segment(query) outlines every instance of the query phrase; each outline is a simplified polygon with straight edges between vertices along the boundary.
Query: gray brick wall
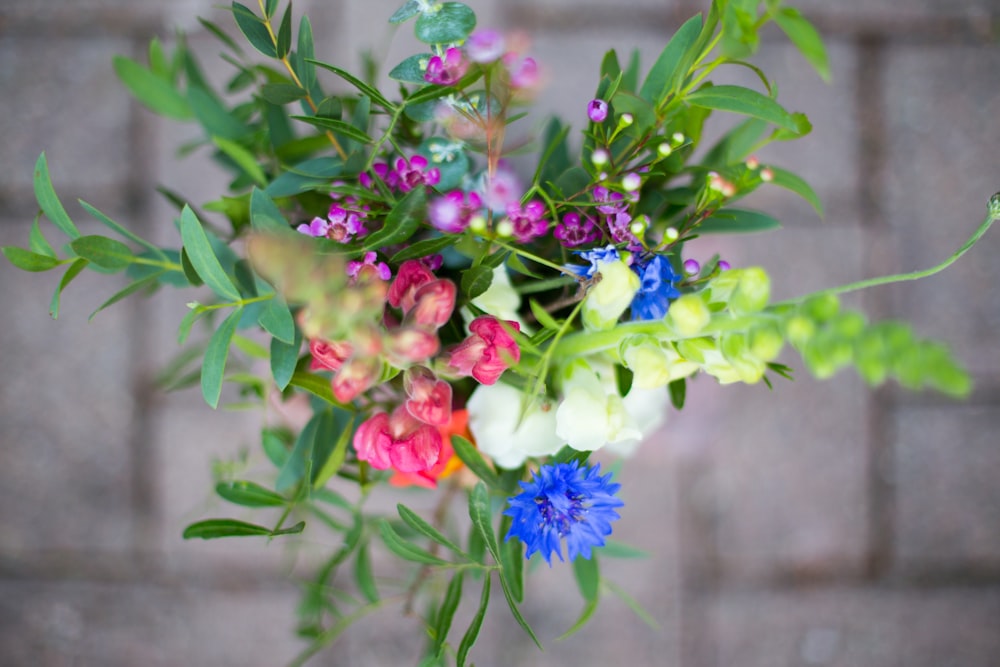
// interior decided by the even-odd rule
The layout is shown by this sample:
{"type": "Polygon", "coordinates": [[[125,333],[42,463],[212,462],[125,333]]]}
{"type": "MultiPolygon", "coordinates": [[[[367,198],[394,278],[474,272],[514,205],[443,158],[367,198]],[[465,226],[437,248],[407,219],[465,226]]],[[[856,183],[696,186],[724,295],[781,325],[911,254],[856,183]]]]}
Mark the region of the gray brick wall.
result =
{"type": "MultiPolygon", "coordinates": [[[[614,659],[687,667],[815,665],[987,667],[1000,653],[1000,450],[996,442],[1000,395],[998,264],[996,230],[957,266],[931,280],[853,297],[875,316],[911,318],[922,333],[950,339],[978,381],[967,404],[887,389],[872,392],[847,374],[822,384],[804,378],[775,388],[719,388],[708,378],[694,383],[689,404],[623,470],[627,510],[616,535],[653,553],[649,560],[606,563],[606,574],[650,610],[658,630],[636,623],[618,600],[608,599],[588,629],[570,642],[553,642],[580,610],[566,568],[537,577],[525,613],[549,646],[543,655],[534,651],[500,605],[488,617],[479,664],[574,665],[614,659]]],[[[175,348],[171,328],[184,311],[183,296],[121,303],[85,324],[101,296],[84,295],[88,281],[70,286],[59,322],[51,322],[45,309],[58,277],[26,275],[0,262],[0,584],[0,663],[7,665],[267,665],[287,662],[300,646],[293,634],[297,589],[283,548],[249,543],[191,544],[178,538],[183,525],[216,509],[209,487],[211,461],[254,446],[254,428],[238,413],[212,413],[193,392],[164,396],[151,387],[150,377],[175,348]]],[[[697,252],[722,252],[737,264],[762,263],[786,296],[866,276],[927,266],[943,259],[970,233],[999,183],[1000,104],[999,5],[995,0],[921,0],[831,3],[808,0],[801,5],[829,37],[834,83],[823,84],[783,41],[767,40],[758,59],[774,76],[788,105],[809,113],[817,129],[811,137],[760,156],[805,174],[828,206],[825,222],[784,192],[762,192],[755,200],[787,222],[778,236],[700,241],[697,252]]],[[[24,243],[33,214],[31,175],[36,154],[46,149],[57,187],[67,204],[80,197],[161,239],[171,238],[170,211],[151,191],[158,182],[205,200],[220,186],[220,176],[196,157],[178,163],[171,150],[191,129],[155,118],[130,101],[117,84],[109,63],[114,53],[141,54],[153,33],[169,38],[171,25],[186,27],[214,77],[226,74],[211,57],[219,50],[192,18],[207,11],[222,25],[228,17],[207,2],[8,0],[0,5],[0,244],[24,243]]],[[[678,23],[702,4],[668,1],[472,0],[484,24],[528,29],[550,77],[539,104],[579,123],[604,49],[640,47],[647,65],[678,23]]],[[[358,50],[389,34],[384,22],[398,0],[295,3],[312,11],[320,56],[356,67],[358,50]]],[[[412,664],[408,652],[421,641],[419,626],[392,610],[362,624],[313,664],[348,665],[412,664]]],[[[407,28],[381,53],[391,67],[412,48],[407,28]]],[[[321,533],[306,542],[305,564],[331,545],[321,533]]]]}

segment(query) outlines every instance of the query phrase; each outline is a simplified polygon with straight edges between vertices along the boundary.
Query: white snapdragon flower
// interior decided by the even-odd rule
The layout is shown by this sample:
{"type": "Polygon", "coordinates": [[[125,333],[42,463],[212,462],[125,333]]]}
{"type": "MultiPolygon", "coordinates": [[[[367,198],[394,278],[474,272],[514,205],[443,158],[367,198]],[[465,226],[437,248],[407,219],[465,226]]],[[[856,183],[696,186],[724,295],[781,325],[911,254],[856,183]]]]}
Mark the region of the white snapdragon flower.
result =
{"type": "Polygon", "coordinates": [[[597,271],[600,275],[600,281],[589,290],[582,307],[582,323],[587,330],[604,330],[612,328],[631,303],[640,286],[640,280],[636,273],[629,268],[623,260],[617,259],[612,261],[602,261],[597,264],[597,271]]]}
{"type": "Polygon", "coordinates": [[[522,410],[527,398],[522,391],[502,383],[491,385],[480,385],[471,395],[467,404],[469,428],[480,451],[490,457],[499,467],[511,469],[519,467],[530,457],[551,455],[560,450],[564,442],[556,433],[556,419],[555,410],[544,410],[538,405],[533,406],[522,418],[522,410]]]}

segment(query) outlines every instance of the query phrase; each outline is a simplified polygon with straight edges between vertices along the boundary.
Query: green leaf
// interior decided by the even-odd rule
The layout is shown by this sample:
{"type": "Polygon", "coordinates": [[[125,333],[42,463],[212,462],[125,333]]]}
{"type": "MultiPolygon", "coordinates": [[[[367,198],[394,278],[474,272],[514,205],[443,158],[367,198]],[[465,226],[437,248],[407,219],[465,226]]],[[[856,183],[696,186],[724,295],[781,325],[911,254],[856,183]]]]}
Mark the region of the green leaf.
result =
{"type": "Polygon", "coordinates": [[[58,258],[54,249],[44,236],[39,225],[39,215],[33,221],[31,229],[29,233],[29,248],[31,252],[54,258],[58,258]]]}
{"type": "Polygon", "coordinates": [[[408,57],[392,69],[388,74],[389,78],[404,83],[426,84],[427,82],[424,77],[427,64],[434,54],[426,53],[420,53],[408,57]]]}
{"type": "Polygon", "coordinates": [[[799,127],[792,115],[772,99],[752,89],[731,85],[719,85],[717,86],[706,86],[688,94],[685,99],[689,104],[699,107],[742,114],[764,120],[791,131],[798,131],[799,127]]]}
{"type": "Polygon", "coordinates": [[[279,471],[275,484],[275,489],[279,492],[286,492],[300,482],[312,465],[315,442],[325,434],[332,435],[333,416],[331,410],[324,410],[314,414],[299,434],[285,464],[279,471]]]}
{"type": "Polygon", "coordinates": [[[465,667],[465,663],[469,651],[475,643],[477,639],[483,623],[490,599],[491,585],[492,578],[487,574],[483,579],[483,586],[481,594],[479,606],[460,642],[456,656],[456,663],[457,667],[465,667]]]}
{"type": "Polygon", "coordinates": [[[717,211],[705,220],[696,228],[699,233],[753,233],[781,228],[780,222],[768,215],[759,212],[741,209],[725,208],[717,211]]]}
{"type": "Polygon", "coordinates": [[[492,488],[503,490],[498,476],[482,456],[473,444],[461,436],[453,435],[451,440],[455,453],[459,458],[477,477],[485,482],[492,488]]]}
{"type": "Polygon", "coordinates": [[[52,318],[57,320],[60,308],[60,300],[62,292],[70,282],[86,268],[89,263],[87,259],[78,258],[72,263],[64,274],[51,299],[49,311],[52,318]]]}
{"type": "Polygon", "coordinates": [[[354,432],[354,417],[352,416],[346,424],[340,425],[340,433],[330,453],[316,470],[313,479],[313,489],[323,488],[326,484],[341,468],[346,458],[348,444],[351,440],[354,432]]]}
{"type": "Polygon", "coordinates": [[[306,372],[296,371],[288,384],[304,390],[333,405],[340,405],[340,403],[334,398],[329,380],[318,375],[306,372]]]}
{"type": "Polygon", "coordinates": [[[301,342],[301,334],[296,328],[294,338],[291,344],[285,343],[277,338],[272,338],[270,346],[270,368],[277,387],[280,391],[284,391],[291,381],[296,369],[301,342]]]}
{"type": "Polygon", "coordinates": [[[306,61],[324,69],[328,70],[349,82],[378,105],[391,112],[395,111],[395,105],[388,101],[378,90],[346,71],[335,66],[313,59],[307,59],[306,61]]]}
{"type": "Polygon", "coordinates": [[[416,0],[407,0],[389,19],[390,24],[399,24],[420,13],[420,3],[416,0]]]}
{"type": "Polygon", "coordinates": [[[317,83],[315,67],[309,60],[315,58],[314,36],[310,20],[304,14],[300,20],[296,51],[294,55],[295,69],[303,88],[311,93],[317,88],[317,83]]]}
{"type": "Polygon", "coordinates": [[[278,54],[264,21],[245,6],[235,1],[232,4],[232,10],[238,27],[253,47],[259,52],[267,57],[276,58],[278,54]]]}
{"type": "Polygon", "coordinates": [[[78,256],[88,260],[96,266],[113,271],[119,271],[125,269],[134,259],[134,254],[125,244],[109,238],[97,235],[80,236],[69,244],[78,256]]]}
{"type": "Polygon", "coordinates": [[[182,240],[186,256],[200,279],[212,289],[220,297],[233,301],[238,301],[241,296],[230,278],[223,269],[218,257],[214,251],[204,228],[189,206],[185,205],[181,213],[180,224],[182,240]]]}
{"type": "Polygon", "coordinates": [[[33,180],[34,191],[37,202],[48,219],[70,239],[76,239],[81,235],[66,212],[53,187],[48,168],[46,155],[43,151],[36,162],[33,180]]]}
{"type": "Polygon", "coordinates": [[[544,649],[530,626],[521,614],[507,582],[506,578],[501,574],[500,579],[502,589],[506,601],[515,620],[529,636],[540,650],[544,649]]]}
{"type": "Polygon", "coordinates": [[[250,218],[253,229],[257,231],[282,234],[291,231],[287,221],[268,194],[254,187],[251,193],[250,204],[250,218]]]}
{"type": "Polygon", "coordinates": [[[200,24],[236,54],[242,56],[243,52],[239,44],[228,35],[224,30],[214,23],[206,19],[198,17],[198,20],[200,24]]]}
{"type": "Polygon", "coordinates": [[[608,539],[603,546],[595,548],[595,552],[602,557],[626,559],[630,559],[649,558],[650,554],[647,552],[632,546],[613,540],[608,539]]]}
{"type": "Polygon", "coordinates": [[[435,542],[464,557],[468,558],[464,551],[421,517],[407,507],[398,503],[396,507],[399,515],[404,522],[414,530],[435,542]]]}
{"type": "Polygon", "coordinates": [[[438,10],[421,14],[416,21],[415,34],[419,41],[429,44],[439,44],[458,43],[464,41],[476,26],[476,16],[472,9],[462,3],[454,2],[444,2],[438,10]]]}
{"type": "Polygon", "coordinates": [[[263,99],[269,103],[275,105],[280,106],[303,99],[308,95],[307,91],[297,85],[288,83],[270,83],[263,85],[260,89],[260,94],[263,99]]]}
{"type": "Polygon", "coordinates": [[[443,653],[445,643],[453,621],[455,613],[461,600],[465,570],[459,570],[454,573],[446,591],[435,620],[434,635],[434,653],[439,656],[443,653]]]}
{"type": "Polygon", "coordinates": [[[481,295],[487,291],[492,284],[493,276],[493,268],[483,265],[478,265],[465,270],[462,275],[461,284],[461,290],[471,300],[481,295]]]}
{"type": "Polygon", "coordinates": [[[269,18],[273,17],[277,9],[280,0],[266,0],[264,8],[264,13],[265,17],[269,18]]]}
{"type": "Polygon", "coordinates": [[[803,179],[797,175],[787,170],[771,166],[770,169],[773,175],[772,183],[796,193],[810,204],[822,219],[824,213],[822,203],[814,189],[803,179]]]}
{"type": "Polygon", "coordinates": [[[461,142],[449,141],[441,137],[430,137],[420,144],[417,149],[417,153],[427,158],[431,166],[437,168],[440,173],[440,180],[435,186],[437,190],[442,192],[459,187],[470,170],[469,160],[461,142]]]}
{"type": "Polygon", "coordinates": [[[496,536],[493,529],[489,495],[486,485],[482,482],[477,482],[469,496],[469,513],[474,527],[481,535],[489,552],[497,564],[502,563],[496,536]]]}
{"type": "Polygon", "coordinates": [[[254,154],[240,144],[225,138],[217,136],[213,136],[212,141],[222,152],[230,158],[260,187],[267,187],[267,179],[261,167],[258,163],[254,154]]]}
{"type": "Polygon", "coordinates": [[[686,77],[691,66],[698,55],[696,48],[698,37],[702,29],[702,20],[699,14],[685,22],[669,41],[655,62],[640,89],[639,96],[654,106],[659,107],[667,95],[678,90],[686,77]]]}
{"type": "Polygon", "coordinates": [[[242,307],[237,307],[227,317],[211,337],[205,352],[201,373],[201,385],[203,397],[207,404],[214,409],[218,406],[224,377],[224,373],[232,339],[242,314],[242,307]]]}
{"type": "Polygon", "coordinates": [[[668,386],[671,403],[675,409],[680,410],[683,408],[686,398],[686,382],[685,378],[680,378],[670,382],[668,386]]]}
{"type": "Polygon", "coordinates": [[[561,325],[541,306],[533,299],[528,301],[532,313],[539,324],[548,329],[551,329],[557,331],[561,329],[561,325]]]}
{"type": "Polygon", "coordinates": [[[315,116],[291,116],[291,118],[302,121],[325,130],[330,130],[363,144],[371,144],[376,141],[365,132],[344,121],[330,118],[315,116]]]}
{"type": "Polygon", "coordinates": [[[60,261],[55,257],[44,254],[40,254],[21,248],[14,246],[3,246],[1,250],[6,258],[16,267],[22,270],[32,272],[41,272],[49,270],[60,265],[60,261]]]}
{"type": "Polygon", "coordinates": [[[574,575],[579,589],[584,600],[588,602],[593,602],[597,601],[599,594],[600,577],[598,563],[595,555],[588,559],[580,557],[573,560],[573,567],[574,575]]]}
{"type": "Polygon", "coordinates": [[[208,519],[187,526],[183,533],[183,539],[215,539],[225,537],[256,536],[275,536],[301,533],[304,529],[306,523],[300,522],[290,527],[276,531],[266,527],[233,519],[208,519]]]}
{"type": "Polygon", "coordinates": [[[82,199],[77,201],[89,214],[97,220],[123,237],[147,248],[160,259],[166,260],[167,256],[161,248],[137,235],[113,220],[103,213],[82,199]]]}
{"type": "MultiPolygon", "coordinates": [[[[167,271],[159,271],[144,276],[135,280],[125,287],[114,294],[105,301],[96,309],[91,313],[88,319],[91,320],[100,312],[114,304],[131,295],[144,289],[150,288],[157,284],[158,281],[167,271]]],[[[77,260],[79,261],[86,262],[86,260],[77,260]]],[[[54,295],[54,304],[56,298],[54,295]]]]}
{"type": "Polygon", "coordinates": [[[288,55],[291,49],[292,39],[292,3],[289,1],[281,21],[277,35],[276,54],[279,59],[284,58],[288,55]]]}
{"type": "Polygon", "coordinates": [[[724,135],[706,154],[701,163],[704,167],[712,169],[723,169],[731,164],[745,160],[758,145],[760,138],[769,126],[767,122],[757,118],[747,118],[724,135]]]}
{"type": "Polygon", "coordinates": [[[523,543],[517,539],[504,539],[512,523],[511,517],[504,515],[498,535],[500,541],[500,549],[502,574],[511,592],[512,597],[519,603],[523,601],[524,591],[524,567],[525,561],[523,543]]]}
{"type": "Polygon", "coordinates": [[[379,534],[389,550],[404,560],[421,563],[427,565],[448,566],[450,563],[409,542],[398,535],[386,519],[378,522],[379,534]]]}
{"type": "Polygon", "coordinates": [[[597,599],[586,603],[583,611],[574,624],[562,635],[557,638],[559,641],[567,638],[574,634],[586,624],[597,610],[598,604],[597,599]]]}
{"type": "Polygon", "coordinates": [[[829,83],[830,77],[830,67],[826,50],[820,35],[810,22],[796,9],[791,7],[784,7],[772,16],[774,21],[785,33],[806,59],[823,79],[829,83]]]}
{"type": "Polygon", "coordinates": [[[281,495],[256,483],[249,481],[233,481],[217,483],[215,490],[217,494],[224,499],[235,504],[250,507],[279,507],[287,504],[287,500],[281,495]]]}
{"type": "Polygon", "coordinates": [[[438,253],[447,248],[457,243],[460,237],[456,235],[447,235],[419,241],[397,252],[390,260],[391,264],[397,264],[409,259],[415,259],[438,253]]]}
{"type": "Polygon", "coordinates": [[[365,239],[363,250],[377,249],[405,241],[412,237],[419,225],[423,221],[426,202],[426,192],[424,188],[416,188],[408,193],[399,201],[395,205],[388,215],[383,228],[369,235],[365,239]]]}
{"type": "Polygon", "coordinates": [[[367,541],[359,546],[355,558],[355,578],[359,589],[366,600],[370,603],[376,603],[379,599],[378,592],[372,569],[367,541]]]}
{"type": "Polygon", "coordinates": [[[178,120],[187,120],[192,118],[192,111],[187,100],[169,81],[158,76],[138,62],[117,54],[112,61],[114,71],[122,83],[137,100],[155,113],[178,120]]]}
{"type": "Polygon", "coordinates": [[[258,319],[260,326],[274,337],[288,344],[292,344],[295,339],[295,324],[288,306],[280,296],[276,293],[263,309],[258,319]]]}

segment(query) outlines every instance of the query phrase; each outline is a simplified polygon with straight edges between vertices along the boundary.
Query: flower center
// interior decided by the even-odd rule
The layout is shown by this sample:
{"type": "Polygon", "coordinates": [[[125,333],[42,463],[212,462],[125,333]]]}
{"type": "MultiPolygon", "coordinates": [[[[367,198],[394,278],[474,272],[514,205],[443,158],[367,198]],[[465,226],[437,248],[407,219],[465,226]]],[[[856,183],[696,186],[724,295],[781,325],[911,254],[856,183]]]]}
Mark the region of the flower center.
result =
{"type": "Polygon", "coordinates": [[[567,491],[563,494],[543,494],[535,497],[535,501],[542,519],[542,528],[552,528],[558,531],[563,538],[569,534],[573,524],[584,520],[586,508],[583,504],[584,496],[567,491]]]}

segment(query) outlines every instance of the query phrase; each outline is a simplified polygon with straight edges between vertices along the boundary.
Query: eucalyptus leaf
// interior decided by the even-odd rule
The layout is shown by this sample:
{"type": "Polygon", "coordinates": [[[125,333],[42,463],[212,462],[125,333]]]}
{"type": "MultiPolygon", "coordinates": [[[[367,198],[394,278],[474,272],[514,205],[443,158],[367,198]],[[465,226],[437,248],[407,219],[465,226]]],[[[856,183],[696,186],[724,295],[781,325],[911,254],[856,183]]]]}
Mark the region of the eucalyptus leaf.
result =
{"type": "Polygon", "coordinates": [[[276,58],[277,54],[275,45],[263,20],[242,4],[234,1],[232,5],[232,9],[236,23],[240,30],[253,47],[259,52],[267,57],[276,58]]]}
{"type": "Polygon", "coordinates": [[[433,55],[429,53],[419,53],[408,57],[392,69],[388,74],[389,78],[403,83],[426,84],[427,80],[424,78],[427,65],[433,55]]]}
{"type": "Polygon", "coordinates": [[[418,40],[427,44],[450,44],[463,42],[476,27],[476,17],[472,9],[462,3],[454,2],[444,2],[434,11],[423,13],[418,17],[415,27],[415,34],[418,40]]]}

